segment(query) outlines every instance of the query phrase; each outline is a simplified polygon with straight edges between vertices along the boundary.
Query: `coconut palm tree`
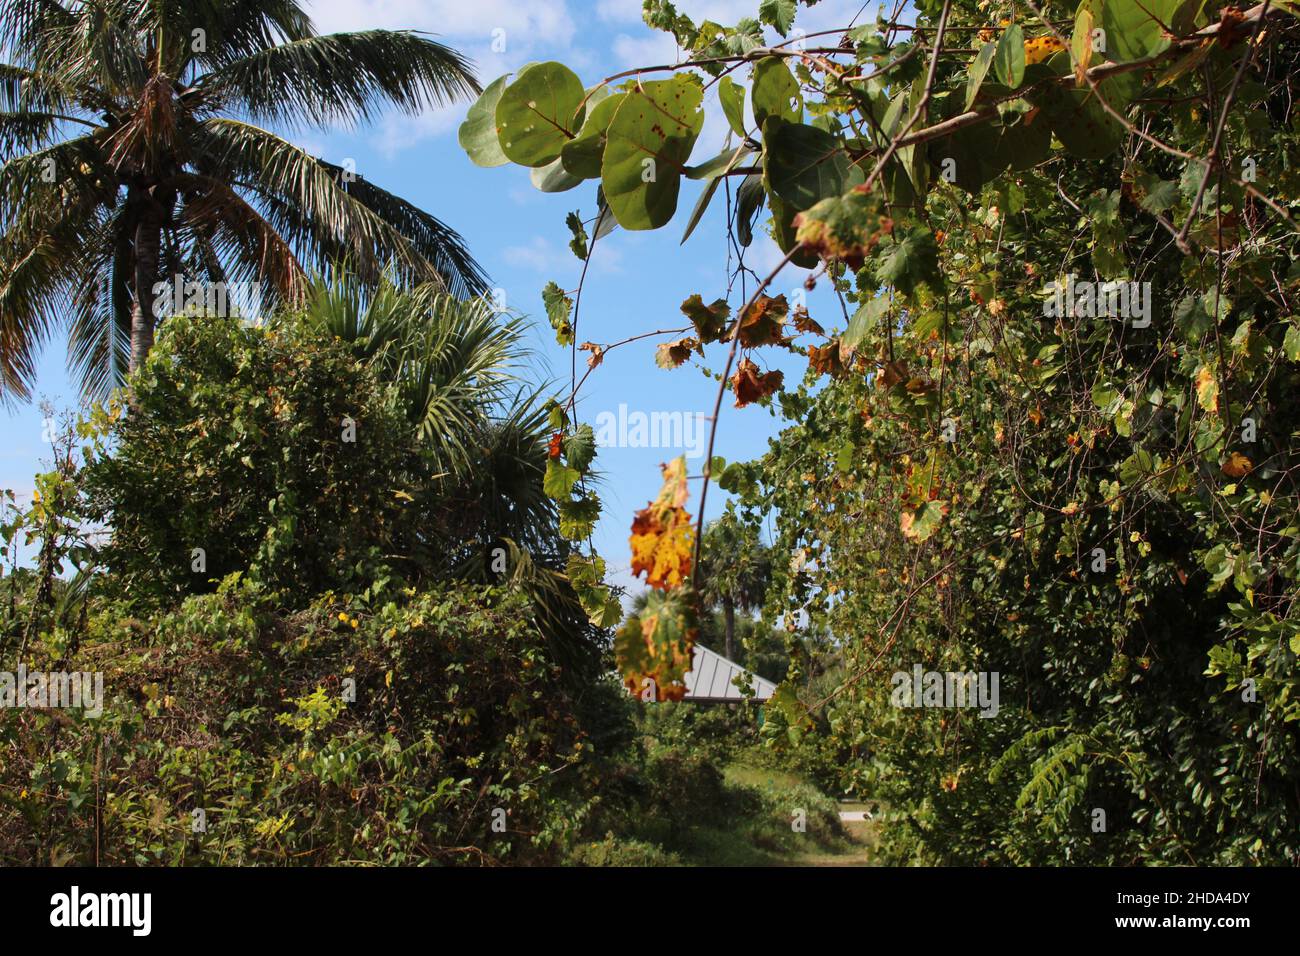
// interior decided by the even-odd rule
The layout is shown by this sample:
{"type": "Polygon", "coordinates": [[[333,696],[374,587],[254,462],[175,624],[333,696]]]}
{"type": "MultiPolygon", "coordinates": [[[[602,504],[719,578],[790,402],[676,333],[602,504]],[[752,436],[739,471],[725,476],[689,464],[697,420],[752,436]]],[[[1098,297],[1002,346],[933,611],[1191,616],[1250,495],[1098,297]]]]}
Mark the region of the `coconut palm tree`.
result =
{"type": "Polygon", "coordinates": [[[458,235],[434,217],[339,166],[316,158],[265,127],[317,129],[366,123],[386,104],[412,114],[479,91],[468,62],[449,48],[414,32],[377,30],[318,36],[298,0],[5,0],[0,11],[0,321],[0,397],[27,398],[38,347],[61,322],[69,329],[69,365],[88,394],[116,385],[122,365],[139,366],[153,343],[155,282],[178,275],[195,282],[258,282],[263,308],[304,295],[307,272],[344,260],[363,282],[374,284],[387,269],[409,282],[436,282],[457,297],[480,294],[487,282],[458,235]]]}

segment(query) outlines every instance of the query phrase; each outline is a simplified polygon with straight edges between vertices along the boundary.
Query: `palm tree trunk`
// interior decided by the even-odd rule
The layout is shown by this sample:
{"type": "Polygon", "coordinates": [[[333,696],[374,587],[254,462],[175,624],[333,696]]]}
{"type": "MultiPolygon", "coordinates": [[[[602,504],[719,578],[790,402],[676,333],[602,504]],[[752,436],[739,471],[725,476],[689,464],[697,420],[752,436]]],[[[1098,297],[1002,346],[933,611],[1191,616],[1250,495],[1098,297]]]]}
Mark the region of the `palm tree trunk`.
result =
{"type": "Polygon", "coordinates": [[[729,660],[734,661],[733,648],[735,625],[735,607],[732,601],[726,600],[723,604],[725,627],[725,657],[729,660]]]}
{"type": "Polygon", "coordinates": [[[129,369],[133,373],[142,365],[153,345],[154,335],[153,288],[156,282],[159,264],[161,239],[161,213],[155,200],[150,197],[146,202],[141,218],[136,227],[134,248],[135,258],[135,297],[132,308],[131,352],[129,369]]]}

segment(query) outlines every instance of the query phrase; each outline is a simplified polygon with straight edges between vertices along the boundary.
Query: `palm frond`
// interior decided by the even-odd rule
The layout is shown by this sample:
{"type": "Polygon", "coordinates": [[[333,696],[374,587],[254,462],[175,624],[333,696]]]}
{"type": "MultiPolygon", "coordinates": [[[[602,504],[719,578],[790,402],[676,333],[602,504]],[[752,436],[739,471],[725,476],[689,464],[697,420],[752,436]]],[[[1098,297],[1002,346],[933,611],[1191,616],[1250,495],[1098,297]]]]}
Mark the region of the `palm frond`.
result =
{"type": "Polygon", "coordinates": [[[209,73],[195,85],[201,96],[234,107],[257,122],[277,124],[291,128],[342,125],[350,127],[375,120],[378,110],[391,104],[414,116],[430,103],[444,105],[481,91],[469,62],[456,51],[412,31],[372,30],[311,37],[265,49],[209,73]]]}
{"type": "Polygon", "coordinates": [[[0,240],[0,392],[6,404],[16,398],[25,400],[30,397],[30,386],[35,377],[35,363],[40,347],[47,338],[78,274],[77,266],[86,258],[84,244],[75,229],[65,229],[57,233],[47,233],[35,238],[7,236],[0,240]]]}
{"type": "Polygon", "coordinates": [[[173,60],[174,76],[180,79],[186,69],[216,70],[285,42],[292,42],[315,36],[315,31],[309,16],[302,10],[299,0],[155,0],[152,4],[157,23],[165,36],[174,38],[176,49],[173,60]]]}
{"type": "Polygon", "coordinates": [[[51,144],[63,118],[60,114],[29,110],[21,111],[0,111],[0,162],[6,161],[11,156],[42,148],[51,144]]]}
{"type": "Polygon", "coordinates": [[[35,60],[41,60],[48,56],[50,44],[55,37],[72,29],[77,21],[74,13],[56,0],[9,0],[0,9],[0,49],[8,55],[21,53],[35,60]]]}
{"type": "Polygon", "coordinates": [[[386,265],[395,269],[403,282],[445,281],[454,294],[472,294],[486,287],[486,281],[466,251],[458,235],[433,218],[379,188],[345,180],[342,168],[323,162],[267,130],[231,119],[204,120],[196,137],[204,152],[195,162],[207,175],[235,182],[259,196],[268,220],[283,234],[307,268],[322,271],[331,260],[346,259],[365,281],[376,282],[386,265]]]}
{"type": "Polygon", "coordinates": [[[518,318],[499,316],[485,300],[459,300],[431,282],[408,289],[400,288],[389,273],[375,287],[366,287],[353,277],[313,277],[300,319],[323,335],[350,343],[358,358],[374,366],[396,390],[408,420],[441,469],[461,476],[492,446],[489,440],[491,415],[506,396],[507,385],[518,380],[526,353],[522,343],[525,327],[518,318]]]}
{"type": "Polygon", "coordinates": [[[193,197],[184,205],[179,218],[183,225],[205,240],[208,260],[203,271],[229,273],[238,281],[254,281],[267,286],[268,304],[297,301],[306,290],[306,276],[294,251],[278,230],[226,183],[214,178],[184,175],[176,179],[179,186],[196,188],[193,197]]]}
{"type": "Polygon", "coordinates": [[[88,247],[91,255],[71,296],[69,318],[68,366],[83,395],[90,398],[103,398],[124,382],[130,356],[131,308],[131,269],[128,219],[124,210],[118,210],[111,216],[106,218],[88,247]]]}
{"type": "Polygon", "coordinates": [[[3,62],[0,66],[0,109],[16,112],[30,110],[65,113],[70,110],[75,99],[73,91],[64,85],[55,75],[3,62]]]}

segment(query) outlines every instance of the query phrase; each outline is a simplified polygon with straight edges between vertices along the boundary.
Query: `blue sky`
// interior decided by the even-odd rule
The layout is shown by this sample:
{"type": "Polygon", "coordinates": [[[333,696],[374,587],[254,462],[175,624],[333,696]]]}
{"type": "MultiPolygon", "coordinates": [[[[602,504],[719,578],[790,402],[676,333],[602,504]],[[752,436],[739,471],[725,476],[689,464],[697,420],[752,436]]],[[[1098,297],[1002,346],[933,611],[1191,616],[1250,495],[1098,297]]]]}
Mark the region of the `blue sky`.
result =
{"type": "MultiPolygon", "coordinates": [[[[511,307],[541,323],[534,337],[539,377],[551,377],[567,395],[570,354],[555,343],[541,304],[540,289],[552,279],[568,290],[577,287],[581,264],[568,249],[564,215],[578,209],[586,219],[595,213],[595,182],[562,194],[544,194],[531,187],[527,171],[513,166],[484,169],[473,166],[458,145],[455,135],[469,102],[411,117],[393,112],[365,130],[293,133],[293,141],[333,162],[354,159],[358,174],[434,213],[461,233],[511,307]]],[[[676,62],[680,58],[673,39],[642,24],[640,0],[311,0],[306,4],[322,32],[375,28],[422,29],[473,59],[482,84],[531,60],[559,60],[577,71],[587,86],[623,69],[676,62]]],[[[582,300],[578,338],[606,344],[643,332],[686,325],[678,306],[692,292],[709,301],[726,294],[729,268],[721,191],[685,246],[678,241],[702,184],[686,181],[675,220],[662,230],[642,233],[615,232],[598,242],[582,300]]],[[[654,365],[654,347],[667,336],[627,345],[608,354],[580,393],[579,419],[593,423],[602,411],[656,412],[711,413],[717,386],[695,363],[669,372],[654,365]]],[[[615,583],[629,584],[627,536],[633,513],[658,491],[658,464],[683,452],[677,448],[602,448],[597,460],[605,509],[595,540],[615,583]]],[[[29,500],[33,473],[44,469],[40,413],[35,403],[1,412],[5,439],[0,448],[0,484],[29,500]]],[[[756,406],[737,410],[724,398],[715,452],[733,462],[761,455],[779,423],[772,413],[756,406]]],[[[45,347],[34,394],[67,409],[77,404],[65,370],[66,340],[58,335],[45,347]]],[[[875,18],[874,1],[864,11],[861,0],[824,0],[812,9],[801,9],[795,25],[807,32],[842,27],[861,11],[860,23],[875,18]]],[[[756,12],[759,0],[680,0],[679,11],[729,25],[756,12]]],[[[693,161],[710,158],[721,150],[727,127],[715,102],[706,102],[707,118],[693,161]]],[[[806,296],[811,315],[829,329],[843,323],[841,309],[823,285],[806,296]]],[[[764,276],[781,256],[761,229],[746,256],[746,263],[764,276]]],[[[791,267],[775,282],[774,291],[792,295],[807,274],[791,267]]],[[[802,359],[767,357],[793,383],[802,373],[802,359]]],[[[719,371],[726,357],[722,346],[714,345],[702,363],[719,371]]],[[[717,515],[726,497],[714,486],[709,495],[708,516],[717,515]]],[[[691,510],[698,504],[699,482],[693,482],[691,510]]],[[[698,474],[702,458],[691,459],[691,474],[698,474]]]]}

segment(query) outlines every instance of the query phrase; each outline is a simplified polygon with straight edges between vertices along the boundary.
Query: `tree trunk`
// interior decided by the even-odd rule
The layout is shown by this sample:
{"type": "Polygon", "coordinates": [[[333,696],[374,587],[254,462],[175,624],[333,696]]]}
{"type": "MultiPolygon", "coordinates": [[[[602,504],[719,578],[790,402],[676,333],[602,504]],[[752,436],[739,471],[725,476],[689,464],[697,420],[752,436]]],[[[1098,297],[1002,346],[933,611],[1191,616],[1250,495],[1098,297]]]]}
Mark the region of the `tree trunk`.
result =
{"type": "Polygon", "coordinates": [[[133,373],[140,368],[152,347],[154,340],[153,288],[157,280],[160,254],[161,234],[161,211],[153,197],[148,197],[140,220],[136,226],[134,247],[135,261],[135,294],[132,311],[131,352],[129,369],[133,373]]]}
{"type": "Polygon", "coordinates": [[[729,660],[734,661],[733,651],[733,647],[735,627],[735,606],[729,599],[723,603],[723,608],[725,624],[725,657],[729,660]]]}

